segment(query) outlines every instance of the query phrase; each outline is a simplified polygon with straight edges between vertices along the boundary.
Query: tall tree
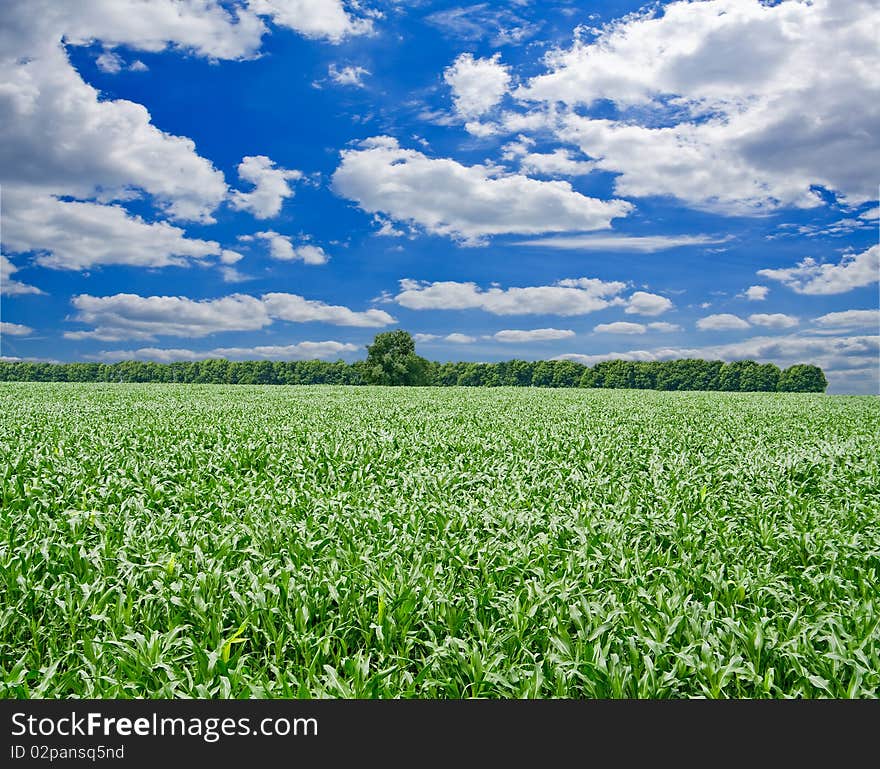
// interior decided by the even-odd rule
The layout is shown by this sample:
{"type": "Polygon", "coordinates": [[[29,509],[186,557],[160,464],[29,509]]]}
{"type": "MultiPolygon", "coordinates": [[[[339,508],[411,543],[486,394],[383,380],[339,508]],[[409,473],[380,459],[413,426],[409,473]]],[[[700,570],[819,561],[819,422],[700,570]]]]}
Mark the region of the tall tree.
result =
{"type": "Polygon", "coordinates": [[[428,383],[429,366],[428,361],[415,354],[415,342],[407,331],[400,330],[378,333],[373,343],[367,347],[366,372],[367,381],[372,384],[391,385],[424,385],[428,383]]]}

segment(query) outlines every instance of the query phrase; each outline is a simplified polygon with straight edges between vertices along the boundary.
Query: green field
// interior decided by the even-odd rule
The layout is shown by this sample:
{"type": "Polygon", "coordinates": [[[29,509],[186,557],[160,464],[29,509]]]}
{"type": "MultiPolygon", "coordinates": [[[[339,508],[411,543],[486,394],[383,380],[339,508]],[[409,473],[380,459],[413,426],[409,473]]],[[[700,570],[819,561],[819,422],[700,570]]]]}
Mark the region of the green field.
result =
{"type": "Polygon", "coordinates": [[[0,695],[7,697],[577,697],[872,697],[880,689],[880,398],[815,395],[520,389],[210,386],[5,383],[0,387],[0,695]]]}

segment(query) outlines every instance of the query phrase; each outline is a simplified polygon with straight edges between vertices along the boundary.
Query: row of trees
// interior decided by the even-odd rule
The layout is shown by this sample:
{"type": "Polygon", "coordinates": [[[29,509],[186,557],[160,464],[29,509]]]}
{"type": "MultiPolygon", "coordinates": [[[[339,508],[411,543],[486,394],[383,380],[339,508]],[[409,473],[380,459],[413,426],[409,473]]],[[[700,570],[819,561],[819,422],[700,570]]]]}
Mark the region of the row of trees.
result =
{"type": "Polygon", "coordinates": [[[54,364],[17,362],[0,364],[0,381],[160,382],[247,384],[350,384],[408,384],[412,385],[628,388],[668,390],[776,391],[824,392],[827,382],[822,370],[816,366],[799,364],[783,370],[772,364],[760,364],[753,361],[724,362],[689,359],[663,362],[636,362],[612,360],[589,367],[570,361],[536,361],[513,360],[495,363],[443,363],[410,361],[390,372],[363,362],[356,363],[311,361],[290,362],[209,360],[166,364],[130,361],[115,364],[81,363],[54,364]]]}
{"type": "Polygon", "coordinates": [[[781,391],[824,392],[827,386],[825,375],[818,366],[798,364],[782,371],[775,364],[760,364],[754,361],[723,362],[688,359],[663,362],[643,362],[616,360],[601,362],[592,368],[569,360],[531,362],[516,360],[493,363],[434,363],[418,356],[411,336],[405,330],[379,333],[369,348],[362,375],[365,382],[379,384],[462,386],[506,386],[624,388],[668,390],[781,391]]]}

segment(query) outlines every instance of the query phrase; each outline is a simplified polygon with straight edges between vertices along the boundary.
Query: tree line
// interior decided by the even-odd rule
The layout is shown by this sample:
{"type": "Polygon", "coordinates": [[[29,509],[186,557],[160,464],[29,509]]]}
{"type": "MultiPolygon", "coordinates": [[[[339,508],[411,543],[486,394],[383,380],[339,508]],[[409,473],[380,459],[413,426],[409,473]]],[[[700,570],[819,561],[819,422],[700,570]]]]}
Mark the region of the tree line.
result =
{"type": "Polygon", "coordinates": [[[435,363],[416,355],[413,340],[406,331],[381,332],[367,349],[367,359],[350,364],[343,361],[233,361],[218,359],[188,362],[159,363],[132,360],[116,363],[82,363],[0,362],[0,381],[141,382],[304,385],[323,384],[354,385],[378,384],[393,385],[562,387],[682,390],[824,392],[828,383],[822,369],[815,365],[797,364],[783,370],[773,364],[763,364],[748,360],[730,362],[696,359],[645,362],[618,360],[600,362],[591,367],[569,360],[526,361],[514,360],[491,363],[455,362],[435,363]]]}

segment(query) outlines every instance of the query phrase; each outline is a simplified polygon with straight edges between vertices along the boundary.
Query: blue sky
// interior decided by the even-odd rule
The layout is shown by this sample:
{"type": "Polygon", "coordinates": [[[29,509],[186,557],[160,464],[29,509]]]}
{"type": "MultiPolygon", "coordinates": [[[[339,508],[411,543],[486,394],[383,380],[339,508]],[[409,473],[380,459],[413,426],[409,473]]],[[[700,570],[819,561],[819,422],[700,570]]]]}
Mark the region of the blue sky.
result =
{"type": "Polygon", "coordinates": [[[589,363],[617,356],[640,361],[690,357],[819,363],[829,375],[831,392],[878,393],[878,183],[880,179],[880,62],[874,34],[880,15],[874,2],[720,0],[645,4],[634,2],[473,3],[313,0],[184,1],[84,0],[12,2],[0,29],[0,147],[3,359],[190,361],[206,357],[357,360],[376,332],[401,327],[416,335],[418,352],[434,360],[571,359],[589,363]]]}

